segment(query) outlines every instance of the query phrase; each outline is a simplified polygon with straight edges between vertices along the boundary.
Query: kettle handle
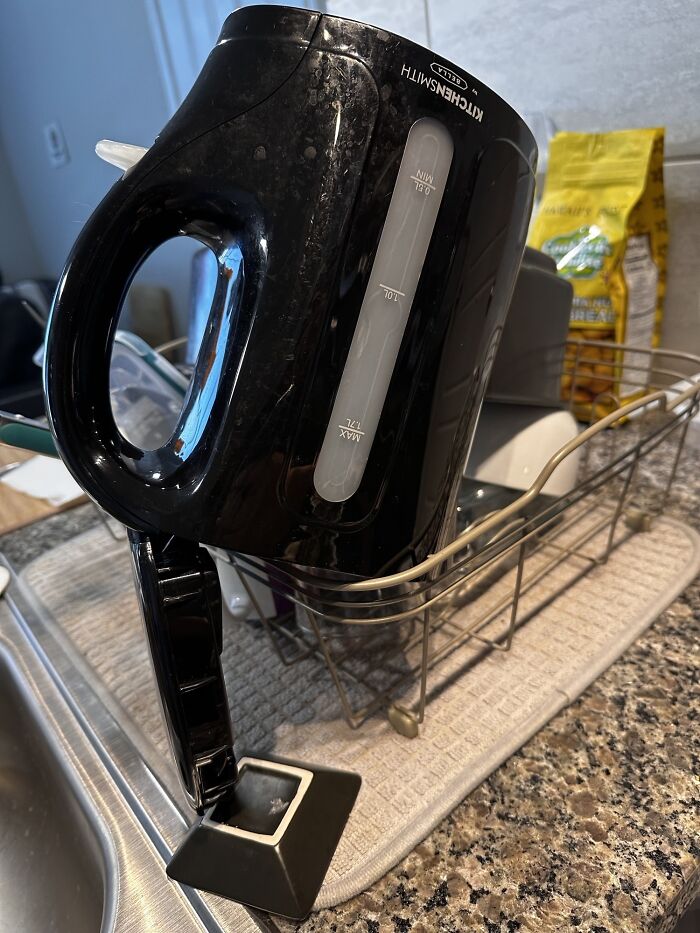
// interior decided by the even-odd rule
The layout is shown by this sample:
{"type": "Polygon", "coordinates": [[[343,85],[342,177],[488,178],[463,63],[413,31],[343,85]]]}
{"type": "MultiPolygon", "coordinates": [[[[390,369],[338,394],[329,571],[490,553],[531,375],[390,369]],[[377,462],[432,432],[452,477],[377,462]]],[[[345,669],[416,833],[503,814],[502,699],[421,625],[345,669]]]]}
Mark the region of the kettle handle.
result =
{"type": "Polygon", "coordinates": [[[59,453],[80,486],[110,514],[129,527],[145,530],[160,529],[159,518],[176,508],[172,487],[197,488],[201,480],[201,464],[191,455],[206,433],[208,444],[215,436],[229,400],[222,384],[233,349],[226,329],[234,330],[237,305],[255,306],[260,270],[265,264],[260,245],[264,240],[255,206],[233,187],[202,196],[204,181],[177,169],[176,163],[187,165],[187,155],[181,151],[149,168],[150,152],[112,188],[85,225],[74,247],[59,282],[49,320],[44,367],[46,409],[59,453]],[[162,242],[188,234],[213,250],[217,259],[218,275],[210,322],[200,348],[194,376],[173,435],[160,449],[145,451],[133,445],[119,431],[110,408],[109,377],[112,343],[124,297],[139,266],[162,242]],[[206,361],[223,357],[223,364],[212,375],[206,361]],[[236,274],[245,262],[245,274],[236,274]]]}

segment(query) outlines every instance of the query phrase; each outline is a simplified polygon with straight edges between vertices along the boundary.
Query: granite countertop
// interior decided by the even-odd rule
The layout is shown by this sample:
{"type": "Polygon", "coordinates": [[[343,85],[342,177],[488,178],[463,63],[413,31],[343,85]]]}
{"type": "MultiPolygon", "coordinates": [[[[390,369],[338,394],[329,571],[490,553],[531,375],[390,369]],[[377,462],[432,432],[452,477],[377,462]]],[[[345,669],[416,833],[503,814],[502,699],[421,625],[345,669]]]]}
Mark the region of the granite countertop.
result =
{"type": "MultiPolygon", "coordinates": [[[[300,925],[278,920],[266,921],[272,931],[307,933],[423,933],[483,930],[489,933],[586,931],[590,933],[667,932],[700,891],[700,580],[696,580],[630,649],[574,703],[564,710],[457,807],[409,856],[363,894],[339,906],[312,915],[300,925]]],[[[94,509],[84,506],[0,538],[0,551],[18,567],[96,522],[94,509]]],[[[681,461],[669,510],[700,530],[700,489],[693,456],[685,455],[681,461]]],[[[645,466],[644,481],[651,487],[659,484],[669,463],[669,454],[657,452],[645,466]]]]}

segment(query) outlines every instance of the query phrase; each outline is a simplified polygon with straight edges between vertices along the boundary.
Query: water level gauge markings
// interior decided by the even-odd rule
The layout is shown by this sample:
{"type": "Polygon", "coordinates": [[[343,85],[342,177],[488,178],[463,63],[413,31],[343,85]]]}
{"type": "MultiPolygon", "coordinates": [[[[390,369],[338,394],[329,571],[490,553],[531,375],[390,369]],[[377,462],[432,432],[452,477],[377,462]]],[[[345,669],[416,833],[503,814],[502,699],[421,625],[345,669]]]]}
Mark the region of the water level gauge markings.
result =
{"type": "Polygon", "coordinates": [[[339,437],[359,443],[365,432],[360,429],[361,424],[359,420],[351,419],[346,419],[346,424],[338,424],[340,431],[339,437]]]}
{"type": "Polygon", "coordinates": [[[418,169],[415,174],[410,176],[411,180],[414,182],[416,191],[424,194],[428,197],[431,192],[436,190],[434,183],[433,185],[434,176],[428,172],[418,169]]]}
{"type": "Polygon", "coordinates": [[[398,297],[406,297],[404,292],[390,286],[388,286],[380,282],[378,286],[384,290],[384,299],[391,301],[398,301],[398,297]]]}

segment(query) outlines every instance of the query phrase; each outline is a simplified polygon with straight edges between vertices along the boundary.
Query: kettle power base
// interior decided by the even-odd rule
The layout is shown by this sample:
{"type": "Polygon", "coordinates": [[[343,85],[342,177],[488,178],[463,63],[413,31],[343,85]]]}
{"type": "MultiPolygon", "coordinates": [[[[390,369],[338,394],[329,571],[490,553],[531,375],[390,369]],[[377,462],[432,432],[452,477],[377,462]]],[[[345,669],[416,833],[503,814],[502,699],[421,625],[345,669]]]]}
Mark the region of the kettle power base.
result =
{"type": "Polygon", "coordinates": [[[239,777],[232,799],[217,803],[192,827],[167,866],[167,876],[181,883],[225,897],[255,908],[294,919],[303,919],[312,908],[359,791],[361,780],[358,774],[279,759],[261,759],[246,757],[239,761],[239,777]]]}

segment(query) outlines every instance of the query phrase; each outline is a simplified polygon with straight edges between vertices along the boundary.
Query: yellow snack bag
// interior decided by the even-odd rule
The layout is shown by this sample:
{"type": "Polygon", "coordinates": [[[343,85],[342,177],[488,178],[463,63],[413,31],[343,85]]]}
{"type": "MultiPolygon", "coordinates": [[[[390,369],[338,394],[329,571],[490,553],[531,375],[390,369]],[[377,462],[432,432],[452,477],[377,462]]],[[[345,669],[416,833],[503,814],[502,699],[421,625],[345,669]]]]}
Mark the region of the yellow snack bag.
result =
{"type": "MultiPolygon", "coordinates": [[[[618,131],[600,134],[558,133],[550,143],[549,164],[542,200],[530,232],[529,245],[550,255],[556,262],[559,273],[571,281],[574,292],[569,338],[604,340],[642,348],[658,346],[665,288],[668,233],[665,212],[663,176],[663,128],[618,131]]],[[[583,419],[611,410],[639,393],[649,361],[646,354],[620,353],[604,347],[586,348],[574,376],[572,355],[562,382],[562,396],[568,400],[572,390],[576,413],[583,419]]]]}

